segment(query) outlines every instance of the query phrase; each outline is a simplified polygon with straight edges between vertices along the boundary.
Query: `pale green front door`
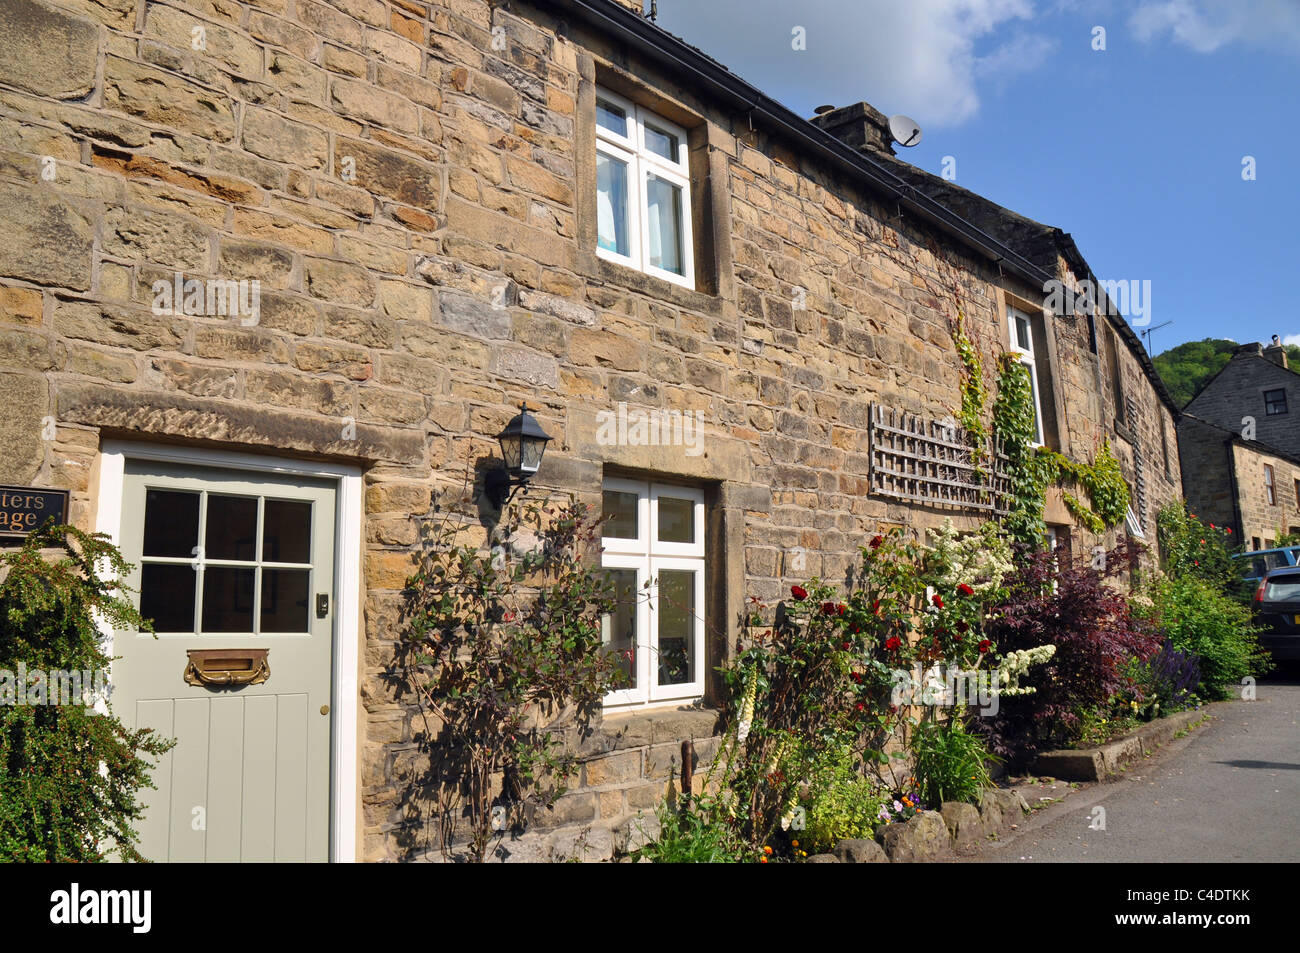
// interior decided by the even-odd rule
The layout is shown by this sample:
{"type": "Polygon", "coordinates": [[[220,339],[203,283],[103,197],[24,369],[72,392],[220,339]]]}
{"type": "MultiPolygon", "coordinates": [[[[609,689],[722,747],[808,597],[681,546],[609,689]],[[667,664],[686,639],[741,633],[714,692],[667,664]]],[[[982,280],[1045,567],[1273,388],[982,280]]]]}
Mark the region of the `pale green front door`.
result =
{"type": "Polygon", "coordinates": [[[178,744],[159,759],[151,777],[158,789],[143,792],[148,812],[139,827],[142,854],[155,861],[326,861],[329,847],[331,698],[334,586],[335,485],[330,482],[236,470],[198,468],[127,459],[124,480],[121,535],[123,555],[135,568],[128,580],[143,615],[153,620],[157,634],[118,631],[115,636],[111,704],[127,726],[153,728],[178,744]],[[261,649],[270,675],[259,683],[237,683],[256,667],[261,649]],[[187,680],[188,650],[224,650],[215,658],[199,659],[187,680]]]}

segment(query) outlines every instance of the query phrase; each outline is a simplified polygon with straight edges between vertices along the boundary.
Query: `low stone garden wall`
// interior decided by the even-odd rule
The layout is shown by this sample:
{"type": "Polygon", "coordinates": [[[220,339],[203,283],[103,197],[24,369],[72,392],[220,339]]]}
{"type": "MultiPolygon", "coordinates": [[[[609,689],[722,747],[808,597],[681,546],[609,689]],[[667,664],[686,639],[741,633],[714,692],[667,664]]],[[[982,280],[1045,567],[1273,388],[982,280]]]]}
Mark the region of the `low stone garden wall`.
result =
{"type": "Polygon", "coordinates": [[[952,849],[969,849],[1016,826],[1029,810],[1029,805],[1016,790],[987,789],[978,806],[957,802],[944,802],[938,811],[920,811],[905,823],[886,826],[878,839],[848,839],[840,841],[831,853],[819,854],[808,858],[809,863],[869,863],[933,861],[952,849]]]}

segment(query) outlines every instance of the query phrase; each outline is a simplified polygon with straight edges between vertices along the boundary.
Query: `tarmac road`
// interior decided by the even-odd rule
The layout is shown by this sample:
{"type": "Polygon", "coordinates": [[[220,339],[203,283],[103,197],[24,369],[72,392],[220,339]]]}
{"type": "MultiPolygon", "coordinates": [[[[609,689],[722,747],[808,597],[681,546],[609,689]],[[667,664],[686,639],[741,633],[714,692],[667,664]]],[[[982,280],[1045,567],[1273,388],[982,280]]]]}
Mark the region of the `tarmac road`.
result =
{"type": "Polygon", "coordinates": [[[1151,760],[1134,763],[1122,779],[1086,788],[1028,818],[1014,838],[987,847],[962,862],[1300,862],[1300,681],[1294,668],[1268,676],[1257,688],[1257,699],[1212,705],[1213,720],[1172,743],[1151,760]],[[1090,829],[1099,817],[1093,807],[1104,808],[1105,830],[1090,829]]]}

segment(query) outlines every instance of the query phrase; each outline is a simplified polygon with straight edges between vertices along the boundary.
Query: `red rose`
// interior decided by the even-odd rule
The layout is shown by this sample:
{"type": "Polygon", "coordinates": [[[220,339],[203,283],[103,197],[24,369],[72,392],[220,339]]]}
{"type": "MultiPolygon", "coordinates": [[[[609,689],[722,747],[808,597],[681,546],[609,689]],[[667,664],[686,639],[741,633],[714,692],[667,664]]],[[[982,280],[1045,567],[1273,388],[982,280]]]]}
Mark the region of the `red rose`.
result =
{"type": "Polygon", "coordinates": [[[964,633],[968,631],[970,627],[968,623],[964,621],[957,621],[956,627],[960,633],[964,633]]]}
{"type": "Polygon", "coordinates": [[[862,677],[861,673],[856,672],[852,672],[851,677],[853,681],[860,684],[862,681],[862,677]]]}
{"type": "Polygon", "coordinates": [[[794,584],[791,588],[792,597],[797,600],[801,601],[807,598],[808,592],[802,587],[794,584]]]}
{"type": "Polygon", "coordinates": [[[841,603],[836,606],[838,615],[843,615],[847,608],[845,604],[841,603]]]}
{"type": "Polygon", "coordinates": [[[990,640],[984,639],[979,643],[978,648],[981,653],[986,653],[990,649],[992,644],[990,640]]]}
{"type": "Polygon", "coordinates": [[[860,712],[865,710],[865,705],[862,701],[855,704],[855,709],[860,712]]]}
{"type": "Polygon", "coordinates": [[[846,651],[851,650],[851,643],[846,641],[842,643],[842,649],[846,651]]]}
{"type": "Polygon", "coordinates": [[[873,603],[873,612],[876,616],[880,614],[880,600],[875,600],[873,603]]]}
{"type": "Polygon", "coordinates": [[[873,549],[877,549],[881,545],[883,541],[883,537],[880,535],[875,535],[870,541],[869,546],[873,549]]]}
{"type": "Polygon", "coordinates": [[[932,597],[932,601],[935,606],[939,608],[944,608],[944,603],[941,596],[937,593],[932,597]]]}
{"type": "Polygon", "coordinates": [[[958,592],[964,595],[969,596],[974,594],[974,590],[968,585],[963,583],[958,586],[958,592]]]}
{"type": "Polygon", "coordinates": [[[894,636],[885,641],[885,648],[890,651],[897,651],[901,646],[901,640],[898,636],[894,636]]]}
{"type": "Polygon", "coordinates": [[[824,602],[821,607],[821,611],[826,615],[831,615],[835,613],[835,604],[831,602],[824,602]]]}
{"type": "Polygon", "coordinates": [[[1233,530],[1229,527],[1225,527],[1225,532],[1229,534],[1232,534],[1233,530]]]}

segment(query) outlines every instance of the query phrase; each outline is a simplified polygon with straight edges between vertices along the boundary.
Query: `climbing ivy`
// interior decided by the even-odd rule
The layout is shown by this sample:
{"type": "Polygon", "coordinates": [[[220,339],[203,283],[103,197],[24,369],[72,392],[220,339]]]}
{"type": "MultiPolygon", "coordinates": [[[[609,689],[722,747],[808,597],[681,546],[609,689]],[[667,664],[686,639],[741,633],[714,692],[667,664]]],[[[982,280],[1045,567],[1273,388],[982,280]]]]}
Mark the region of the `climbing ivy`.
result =
{"type": "Polygon", "coordinates": [[[958,354],[966,374],[961,386],[961,407],[959,418],[961,426],[974,440],[977,446],[982,447],[987,443],[988,434],[983,418],[985,401],[987,396],[983,374],[983,367],[979,354],[966,333],[963,314],[959,308],[952,326],[952,333],[958,354]]]}
{"type": "Polygon", "coordinates": [[[1088,499],[1090,506],[1063,488],[1063,501],[1067,509],[1082,526],[1097,535],[1124,521],[1130,502],[1129,488],[1108,442],[1104,442],[1093,464],[1078,463],[1053,450],[1032,446],[1036,435],[1031,381],[1027,370],[1013,354],[1003,354],[993,412],[993,431],[1001,442],[1006,461],[1005,471],[1010,480],[1009,511],[1003,522],[1009,534],[1018,541],[1032,548],[1039,548],[1045,531],[1043,513],[1047,486],[1057,484],[1080,489],[1088,499]]]}

